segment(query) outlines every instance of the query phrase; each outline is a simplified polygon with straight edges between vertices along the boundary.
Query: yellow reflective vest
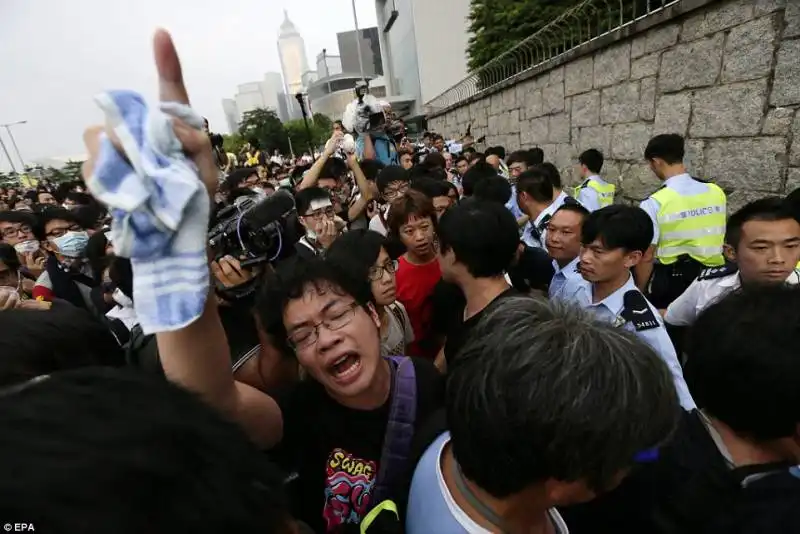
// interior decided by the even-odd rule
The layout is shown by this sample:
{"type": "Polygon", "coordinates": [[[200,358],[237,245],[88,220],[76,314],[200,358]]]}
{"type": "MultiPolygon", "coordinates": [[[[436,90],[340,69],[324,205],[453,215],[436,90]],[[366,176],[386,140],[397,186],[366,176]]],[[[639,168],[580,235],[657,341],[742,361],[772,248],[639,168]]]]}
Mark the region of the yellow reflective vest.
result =
{"type": "Polygon", "coordinates": [[[577,200],[580,194],[580,190],[587,187],[597,192],[599,207],[602,208],[609,206],[613,204],[616,190],[616,186],[612,184],[601,185],[599,181],[589,178],[580,185],[575,188],[574,192],[574,196],[577,200]]]}
{"type": "Polygon", "coordinates": [[[668,187],[663,187],[651,196],[659,205],[657,216],[660,234],[657,246],[656,257],[661,264],[671,264],[677,261],[680,256],[687,255],[706,266],[716,266],[724,264],[722,249],[724,241],[726,221],[726,195],[717,185],[709,183],[706,192],[694,195],[683,195],[668,187]]]}

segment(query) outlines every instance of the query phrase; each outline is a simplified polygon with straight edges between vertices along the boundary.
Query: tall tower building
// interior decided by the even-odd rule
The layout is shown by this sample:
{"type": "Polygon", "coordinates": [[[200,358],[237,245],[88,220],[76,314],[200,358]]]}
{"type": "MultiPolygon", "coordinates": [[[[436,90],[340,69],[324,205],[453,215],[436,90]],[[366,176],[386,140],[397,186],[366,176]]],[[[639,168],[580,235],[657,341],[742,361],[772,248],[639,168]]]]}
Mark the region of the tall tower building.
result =
{"type": "Polygon", "coordinates": [[[304,41],[295,26],[288,18],[288,12],[284,10],[285,18],[280,27],[278,42],[278,49],[289,108],[290,114],[293,118],[299,116],[299,109],[293,96],[297,93],[303,91],[303,74],[309,70],[304,41]]]}

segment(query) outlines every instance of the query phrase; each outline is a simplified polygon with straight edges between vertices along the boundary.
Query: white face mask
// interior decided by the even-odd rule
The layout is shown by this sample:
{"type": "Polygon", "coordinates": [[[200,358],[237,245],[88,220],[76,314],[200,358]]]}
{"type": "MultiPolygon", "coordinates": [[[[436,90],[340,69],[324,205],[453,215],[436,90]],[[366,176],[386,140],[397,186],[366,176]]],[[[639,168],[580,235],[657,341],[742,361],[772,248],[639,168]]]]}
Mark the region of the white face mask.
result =
{"type": "Polygon", "coordinates": [[[14,247],[17,253],[21,254],[25,254],[30,253],[36,251],[40,248],[40,244],[38,240],[27,240],[16,244],[14,247]]]}

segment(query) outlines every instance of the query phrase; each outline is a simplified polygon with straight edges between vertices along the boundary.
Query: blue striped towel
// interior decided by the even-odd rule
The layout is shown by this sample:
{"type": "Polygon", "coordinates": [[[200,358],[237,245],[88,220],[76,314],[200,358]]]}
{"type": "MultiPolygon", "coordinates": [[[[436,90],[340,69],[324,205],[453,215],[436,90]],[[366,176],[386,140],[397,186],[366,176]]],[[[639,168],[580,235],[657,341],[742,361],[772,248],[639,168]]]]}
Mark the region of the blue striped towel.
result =
{"type": "Polygon", "coordinates": [[[210,201],[204,185],[199,178],[196,166],[183,154],[182,147],[173,130],[171,115],[200,130],[203,119],[185,104],[162,103],[159,110],[150,108],[138,93],[127,91],[111,91],[97,96],[95,100],[105,114],[107,123],[120,140],[124,154],[117,151],[107,137],[103,136],[94,172],[87,185],[94,196],[109,207],[113,219],[111,233],[116,255],[131,259],[133,275],[133,297],[135,310],[144,333],[178,330],[196,320],[202,313],[209,292],[209,274],[206,246],[210,201]]]}

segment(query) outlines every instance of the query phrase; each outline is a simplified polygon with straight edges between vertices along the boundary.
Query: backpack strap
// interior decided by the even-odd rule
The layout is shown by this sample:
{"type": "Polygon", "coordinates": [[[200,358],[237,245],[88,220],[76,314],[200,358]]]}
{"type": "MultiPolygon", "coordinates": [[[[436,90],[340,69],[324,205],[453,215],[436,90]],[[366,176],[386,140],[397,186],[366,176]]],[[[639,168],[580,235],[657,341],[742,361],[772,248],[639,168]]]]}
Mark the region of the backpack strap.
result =
{"type": "Polygon", "coordinates": [[[387,358],[394,371],[392,377],[390,412],[385,434],[379,469],[370,501],[376,505],[389,498],[393,485],[406,470],[412,440],[414,433],[414,425],[416,417],[417,391],[415,370],[413,362],[409,357],[392,356],[387,358]]]}
{"type": "Polygon", "coordinates": [[[388,307],[389,310],[398,322],[402,331],[403,335],[403,341],[405,345],[406,333],[406,325],[403,314],[399,307],[396,303],[391,303],[388,307]]]}

